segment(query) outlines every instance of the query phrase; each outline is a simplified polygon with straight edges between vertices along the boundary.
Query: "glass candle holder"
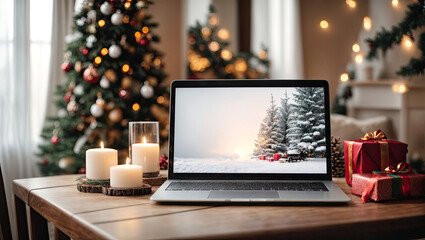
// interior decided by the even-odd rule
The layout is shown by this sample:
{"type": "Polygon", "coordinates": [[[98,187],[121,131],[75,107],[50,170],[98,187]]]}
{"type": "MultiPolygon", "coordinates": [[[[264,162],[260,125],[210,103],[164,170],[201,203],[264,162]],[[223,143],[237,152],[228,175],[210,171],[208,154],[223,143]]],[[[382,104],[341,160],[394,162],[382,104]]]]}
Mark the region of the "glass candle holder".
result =
{"type": "Polygon", "coordinates": [[[143,172],[143,177],[148,178],[157,177],[159,174],[160,165],[159,167],[159,148],[160,150],[159,141],[159,126],[158,122],[150,121],[140,121],[136,122],[129,122],[129,152],[131,159],[133,165],[138,165],[142,166],[143,172]]]}

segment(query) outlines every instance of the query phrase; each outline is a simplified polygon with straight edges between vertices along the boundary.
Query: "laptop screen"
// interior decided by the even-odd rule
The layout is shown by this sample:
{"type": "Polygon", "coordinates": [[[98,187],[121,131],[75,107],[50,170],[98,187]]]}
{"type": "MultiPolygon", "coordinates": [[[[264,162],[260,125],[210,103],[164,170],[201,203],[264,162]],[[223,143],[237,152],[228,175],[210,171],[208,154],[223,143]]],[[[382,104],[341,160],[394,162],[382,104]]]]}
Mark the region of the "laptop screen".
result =
{"type": "Polygon", "coordinates": [[[173,173],[256,174],[327,174],[326,147],[325,100],[325,87],[191,87],[189,88],[176,88],[175,92],[173,164],[173,173]]]}

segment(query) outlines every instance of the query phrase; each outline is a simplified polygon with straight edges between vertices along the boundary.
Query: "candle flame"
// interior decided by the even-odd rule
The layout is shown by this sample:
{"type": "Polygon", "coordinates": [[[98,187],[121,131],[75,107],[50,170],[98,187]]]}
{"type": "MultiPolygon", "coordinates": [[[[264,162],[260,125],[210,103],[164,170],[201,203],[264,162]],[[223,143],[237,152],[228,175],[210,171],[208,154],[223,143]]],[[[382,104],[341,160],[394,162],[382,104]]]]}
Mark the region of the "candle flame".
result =
{"type": "Polygon", "coordinates": [[[129,165],[130,163],[130,161],[128,157],[126,159],[126,165],[129,165]]]}
{"type": "Polygon", "coordinates": [[[102,140],[101,143],[101,145],[100,143],[102,150],[104,148],[104,144],[102,140]]]}
{"type": "Polygon", "coordinates": [[[143,143],[147,144],[145,143],[147,143],[146,138],[147,137],[143,137],[143,143]]]}

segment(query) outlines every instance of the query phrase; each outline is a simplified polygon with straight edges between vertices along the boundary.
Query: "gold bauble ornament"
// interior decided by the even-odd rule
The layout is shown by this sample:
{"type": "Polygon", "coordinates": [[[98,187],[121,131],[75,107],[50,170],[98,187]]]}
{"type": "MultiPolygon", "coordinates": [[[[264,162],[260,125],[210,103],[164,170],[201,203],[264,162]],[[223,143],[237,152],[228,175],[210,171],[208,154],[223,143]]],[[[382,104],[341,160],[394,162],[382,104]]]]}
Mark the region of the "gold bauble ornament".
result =
{"type": "Polygon", "coordinates": [[[116,123],[121,121],[123,117],[123,113],[121,109],[117,107],[115,108],[114,108],[109,112],[108,117],[108,118],[111,122],[116,123]]]}
{"type": "Polygon", "coordinates": [[[115,107],[115,104],[112,102],[107,102],[109,103],[105,104],[104,109],[107,111],[109,111],[115,107]]]}
{"type": "Polygon", "coordinates": [[[81,122],[81,124],[80,122],[77,126],[77,130],[79,131],[83,131],[85,128],[85,124],[81,122]]]}
{"type": "Polygon", "coordinates": [[[95,24],[90,24],[87,28],[87,32],[92,33],[90,34],[95,34],[96,32],[96,28],[95,24]]]}
{"type": "Polygon", "coordinates": [[[150,85],[154,87],[156,87],[158,83],[158,81],[155,77],[151,76],[150,76],[146,78],[148,79],[147,80],[149,84],[150,85]]]}
{"type": "Polygon", "coordinates": [[[121,121],[121,125],[124,127],[128,125],[128,119],[124,119],[121,121]]]}
{"type": "Polygon", "coordinates": [[[133,83],[133,79],[131,77],[127,76],[125,76],[121,81],[121,88],[126,89],[130,88],[131,87],[133,83]]]}
{"type": "Polygon", "coordinates": [[[74,68],[76,72],[81,72],[82,68],[82,63],[79,61],[78,60],[75,64],[74,68]]]}
{"type": "Polygon", "coordinates": [[[117,76],[114,70],[110,69],[109,69],[105,71],[104,76],[111,82],[116,82],[117,80],[117,76]]]}

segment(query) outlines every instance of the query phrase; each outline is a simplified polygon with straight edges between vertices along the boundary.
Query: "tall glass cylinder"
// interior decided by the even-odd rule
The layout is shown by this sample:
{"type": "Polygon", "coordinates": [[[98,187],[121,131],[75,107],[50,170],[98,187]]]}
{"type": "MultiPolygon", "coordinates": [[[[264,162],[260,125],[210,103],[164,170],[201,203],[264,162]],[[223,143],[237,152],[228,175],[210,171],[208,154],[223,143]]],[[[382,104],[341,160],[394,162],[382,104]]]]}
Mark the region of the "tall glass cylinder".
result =
{"type": "Polygon", "coordinates": [[[159,164],[159,151],[160,147],[159,140],[159,126],[158,122],[150,121],[140,121],[136,122],[129,122],[129,152],[133,165],[138,165],[142,166],[143,170],[143,177],[147,178],[154,177],[158,176],[160,167],[159,164]]]}

